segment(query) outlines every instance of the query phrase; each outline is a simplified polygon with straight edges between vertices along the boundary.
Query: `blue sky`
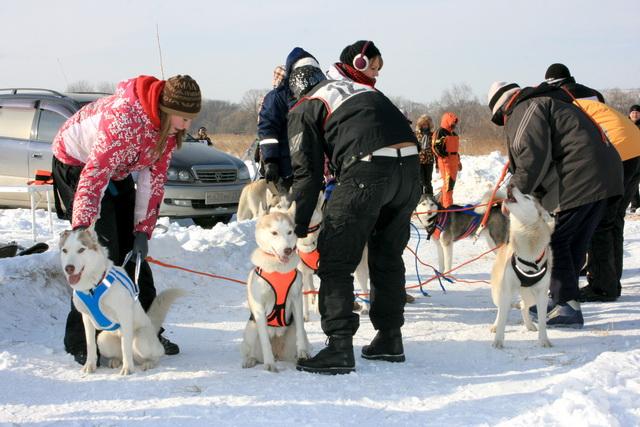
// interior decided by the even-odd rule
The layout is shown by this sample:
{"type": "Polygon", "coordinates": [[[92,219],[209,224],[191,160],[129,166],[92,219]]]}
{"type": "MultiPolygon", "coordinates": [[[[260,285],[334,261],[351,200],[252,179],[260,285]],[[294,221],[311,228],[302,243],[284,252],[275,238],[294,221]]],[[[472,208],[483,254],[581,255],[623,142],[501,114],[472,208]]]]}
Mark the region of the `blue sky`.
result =
{"type": "Polygon", "coordinates": [[[522,85],[533,85],[542,80],[547,66],[554,62],[566,63],[578,81],[594,88],[640,88],[640,2],[634,0],[584,1],[475,1],[469,0],[377,1],[259,1],[255,0],[215,1],[68,1],[43,1],[22,0],[1,3],[0,87],[41,87],[64,90],[68,82],[86,80],[92,83],[115,82],[141,74],[160,75],[156,29],[158,25],[166,78],[175,74],[189,74],[198,81],[206,98],[239,101],[246,90],[269,87],[273,66],[283,62],[292,47],[301,46],[313,53],[325,68],[337,59],[344,46],[360,39],[372,39],[381,50],[385,63],[377,86],[389,96],[401,96],[420,102],[438,99],[444,90],[461,83],[467,84],[484,100],[490,83],[496,80],[516,81],[522,85]]]}

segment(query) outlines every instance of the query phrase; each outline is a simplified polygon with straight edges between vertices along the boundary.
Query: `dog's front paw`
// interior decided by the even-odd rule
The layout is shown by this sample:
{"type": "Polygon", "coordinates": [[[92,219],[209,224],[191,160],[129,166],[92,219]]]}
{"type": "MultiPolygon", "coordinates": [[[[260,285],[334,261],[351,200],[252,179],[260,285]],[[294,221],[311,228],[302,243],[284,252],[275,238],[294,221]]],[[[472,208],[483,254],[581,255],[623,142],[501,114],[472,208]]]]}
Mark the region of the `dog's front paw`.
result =
{"type": "Polygon", "coordinates": [[[81,371],[87,374],[92,373],[96,371],[96,363],[87,361],[83,367],[81,371]]]}
{"type": "Polygon", "coordinates": [[[540,339],[539,342],[540,346],[546,348],[552,347],[552,346],[551,342],[547,339],[540,339]]]}
{"type": "Polygon", "coordinates": [[[123,362],[119,359],[117,358],[113,358],[109,360],[108,366],[112,369],[116,369],[121,367],[122,363],[123,362]]]}
{"type": "Polygon", "coordinates": [[[276,363],[265,363],[265,369],[270,372],[278,373],[279,372],[275,364],[276,363]]]}
{"type": "Polygon", "coordinates": [[[532,331],[533,332],[537,331],[537,327],[532,322],[528,324],[525,323],[525,325],[528,331],[532,331]]]}
{"type": "Polygon", "coordinates": [[[242,365],[243,368],[250,368],[254,367],[257,363],[257,360],[254,358],[245,358],[242,365]]]}
{"type": "Polygon", "coordinates": [[[130,375],[134,372],[134,369],[131,367],[127,365],[123,365],[121,370],[119,374],[123,376],[130,375]]]}
{"type": "Polygon", "coordinates": [[[300,360],[305,360],[309,358],[309,354],[307,350],[298,350],[297,353],[297,359],[300,360]]]}
{"type": "Polygon", "coordinates": [[[492,344],[493,347],[497,349],[502,349],[504,345],[503,341],[501,340],[495,339],[492,344]]]}

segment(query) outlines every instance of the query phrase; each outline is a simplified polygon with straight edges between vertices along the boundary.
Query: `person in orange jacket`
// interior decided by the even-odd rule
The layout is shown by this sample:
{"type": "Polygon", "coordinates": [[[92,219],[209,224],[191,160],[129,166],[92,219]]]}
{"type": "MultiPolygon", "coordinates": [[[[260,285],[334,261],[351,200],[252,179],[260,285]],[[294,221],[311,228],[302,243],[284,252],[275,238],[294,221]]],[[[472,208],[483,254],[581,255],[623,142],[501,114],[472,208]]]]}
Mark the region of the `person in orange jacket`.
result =
{"type": "Polygon", "coordinates": [[[453,191],[455,184],[458,171],[462,169],[459,153],[459,136],[455,133],[455,128],[459,121],[458,117],[453,112],[445,112],[441,119],[440,127],[433,135],[432,148],[437,160],[437,165],[443,181],[441,192],[441,205],[446,208],[453,204],[453,191]]]}

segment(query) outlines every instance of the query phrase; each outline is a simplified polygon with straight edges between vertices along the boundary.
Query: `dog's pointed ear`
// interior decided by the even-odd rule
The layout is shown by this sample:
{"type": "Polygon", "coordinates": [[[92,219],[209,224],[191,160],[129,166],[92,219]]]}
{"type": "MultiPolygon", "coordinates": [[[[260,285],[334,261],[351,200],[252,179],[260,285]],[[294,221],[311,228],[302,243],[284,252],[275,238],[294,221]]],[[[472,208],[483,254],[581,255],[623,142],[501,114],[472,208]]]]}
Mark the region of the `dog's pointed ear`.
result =
{"type": "Polygon", "coordinates": [[[540,207],[541,213],[541,217],[543,220],[547,225],[548,226],[550,231],[553,232],[553,231],[555,227],[555,218],[551,215],[549,213],[545,208],[540,207]]]}
{"type": "Polygon", "coordinates": [[[290,205],[287,211],[291,218],[295,218],[296,205],[296,201],[294,200],[293,200],[290,205]]]}
{"type": "Polygon", "coordinates": [[[64,230],[64,231],[60,233],[59,245],[60,249],[65,243],[70,234],[71,234],[72,230],[64,230]]]}

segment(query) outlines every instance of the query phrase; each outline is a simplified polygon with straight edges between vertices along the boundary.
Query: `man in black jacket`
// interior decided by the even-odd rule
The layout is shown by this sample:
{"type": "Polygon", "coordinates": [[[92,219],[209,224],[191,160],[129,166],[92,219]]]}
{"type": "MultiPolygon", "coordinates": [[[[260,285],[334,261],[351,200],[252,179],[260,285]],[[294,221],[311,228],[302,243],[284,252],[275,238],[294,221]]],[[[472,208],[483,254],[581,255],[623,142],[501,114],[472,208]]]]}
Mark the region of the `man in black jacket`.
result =
{"type": "Polygon", "coordinates": [[[307,234],[310,219],[322,186],[324,158],[328,157],[338,180],[324,211],[323,227],[318,240],[320,263],[318,274],[320,278],[319,304],[322,329],[329,338],[327,346],[311,359],[298,361],[297,370],[326,374],[343,374],[355,371],[352,338],[359,326],[359,317],[353,310],[353,274],[368,243],[371,286],[371,301],[370,318],[377,333],[371,344],[363,347],[361,356],[368,359],[401,362],[405,360],[400,329],[404,322],[405,286],[405,268],[401,257],[409,238],[410,219],[421,194],[417,142],[407,120],[388,98],[372,87],[348,80],[338,81],[325,80],[321,69],[310,65],[294,66],[290,78],[290,88],[299,101],[289,112],[288,132],[294,174],[293,193],[296,200],[295,231],[300,238],[307,234]]]}
{"type": "Polygon", "coordinates": [[[537,196],[546,210],[556,213],[556,225],[551,240],[553,259],[550,288],[554,307],[549,311],[547,325],[580,328],[585,324],[578,301],[579,294],[578,279],[591,238],[605,208],[608,199],[622,194],[622,164],[618,153],[587,114],[572,104],[571,97],[556,87],[543,83],[537,87],[520,89],[516,83],[495,82],[490,88],[488,99],[494,124],[505,127],[512,177],[510,183],[524,193],[537,196]]]}

